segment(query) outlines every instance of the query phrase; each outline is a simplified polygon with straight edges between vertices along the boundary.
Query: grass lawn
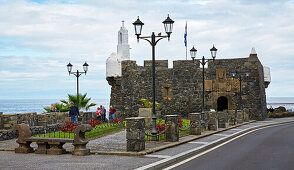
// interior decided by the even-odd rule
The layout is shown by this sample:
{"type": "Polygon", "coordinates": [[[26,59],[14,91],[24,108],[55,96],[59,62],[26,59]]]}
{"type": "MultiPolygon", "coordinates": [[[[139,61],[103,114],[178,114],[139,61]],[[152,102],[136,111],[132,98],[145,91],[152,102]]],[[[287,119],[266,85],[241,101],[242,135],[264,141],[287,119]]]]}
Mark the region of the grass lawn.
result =
{"type": "MultiPolygon", "coordinates": [[[[121,130],[121,129],[125,128],[125,122],[120,124],[107,123],[98,125],[91,130],[90,132],[86,132],[85,136],[86,138],[87,139],[96,137],[109,133],[121,130]]],[[[50,133],[38,135],[32,136],[35,137],[54,138],[65,138],[74,139],[74,133],[63,132],[59,131],[59,132],[50,133]]]]}

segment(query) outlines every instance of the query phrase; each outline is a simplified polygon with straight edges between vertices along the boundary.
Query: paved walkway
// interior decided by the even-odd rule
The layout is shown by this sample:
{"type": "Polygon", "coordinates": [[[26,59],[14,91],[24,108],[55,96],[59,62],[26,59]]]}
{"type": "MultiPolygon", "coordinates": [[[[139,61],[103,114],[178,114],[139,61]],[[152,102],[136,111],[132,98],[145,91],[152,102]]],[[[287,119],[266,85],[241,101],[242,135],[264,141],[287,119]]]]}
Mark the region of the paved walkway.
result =
{"type": "MultiPolygon", "coordinates": [[[[0,152],[0,169],[55,169],[53,168],[62,169],[133,169],[141,167],[141,169],[156,168],[160,168],[175,161],[204,150],[229,138],[236,136],[252,129],[268,125],[284,122],[294,121],[294,117],[289,118],[269,119],[265,121],[256,122],[241,126],[225,131],[194,140],[195,136],[190,136],[182,137],[180,141],[189,140],[191,141],[180,145],[143,156],[122,156],[100,155],[92,155],[83,157],[73,156],[69,154],[61,155],[57,156],[51,155],[25,154],[16,154],[13,152],[6,152],[4,151],[0,152]]],[[[125,152],[126,140],[125,138],[126,132],[122,131],[117,133],[99,138],[89,142],[88,147],[93,151],[99,151],[116,152],[120,151],[125,152]]],[[[0,142],[0,149],[7,148],[12,149],[17,146],[14,140],[0,142]]],[[[159,142],[155,144],[154,142],[146,142],[146,150],[170,144],[172,144],[167,142],[159,142]]],[[[71,146],[67,146],[66,147],[69,151],[71,146]]]]}

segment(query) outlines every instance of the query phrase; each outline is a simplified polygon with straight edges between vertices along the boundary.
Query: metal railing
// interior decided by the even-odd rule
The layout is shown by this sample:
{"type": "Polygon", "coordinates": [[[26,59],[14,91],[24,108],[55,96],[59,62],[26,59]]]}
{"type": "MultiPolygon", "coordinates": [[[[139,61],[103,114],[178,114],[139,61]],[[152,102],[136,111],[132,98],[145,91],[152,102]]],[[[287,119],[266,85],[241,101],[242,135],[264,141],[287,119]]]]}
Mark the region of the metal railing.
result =
{"type": "MultiPolygon", "coordinates": [[[[33,137],[50,138],[64,138],[73,139],[74,137],[74,128],[70,129],[64,129],[63,133],[61,130],[61,127],[65,127],[65,124],[57,124],[53,125],[47,125],[39,128],[42,128],[36,130],[32,129],[32,133],[33,137]]],[[[122,129],[126,126],[124,120],[123,122],[115,123],[103,123],[95,126],[90,132],[86,132],[85,137],[87,138],[91,138],[98,137],[102,135],[117,131],[121,130],[122,129]]]]}

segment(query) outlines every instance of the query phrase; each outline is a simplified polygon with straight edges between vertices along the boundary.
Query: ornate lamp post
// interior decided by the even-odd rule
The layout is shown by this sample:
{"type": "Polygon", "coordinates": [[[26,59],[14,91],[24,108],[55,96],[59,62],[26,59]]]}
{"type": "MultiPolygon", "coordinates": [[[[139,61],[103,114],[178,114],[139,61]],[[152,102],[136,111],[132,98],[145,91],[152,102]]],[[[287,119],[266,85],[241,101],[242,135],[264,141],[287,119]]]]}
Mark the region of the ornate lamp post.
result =
{"type": "Polygon", "coordinates": [[[72,67],[73,65],[69,62],[68,66],[67,64],[67,68],[70,76],[70,74],[72,74],[76,76],[77,80],[77,106],[79,110],[79,77],[83,74],[87,75],[86,74],[88,70],[88,66],[90,66],[85,62],[83,65],[84,72],[80,72],[77,70],[76,72],[72,72],[72,67]]]}
{"type": "Polygon", "coordinates": [[[152,36],[141,36],[142,26],[143,28],[144,23],[140,21],[139,16],[138,17],[138,18],[133,24],[135,28],[135,35],[137,36],[137,40],[139,43],[139,39],[142,39],[148,41],[152,47],[152,71],[153,89],[152,93],[153,95],[153,106],[152,110],[153,114],[152,119],[152,127],[151,134],[153,135],[151,139],[153,141],[158,140],[158,139],[155,135],[159,134],[158,133],[156,127],[156,123],[155,100],[156,96],[155,91],[155,47],[159,40],[166,38],[170,39],[170,35],[172,32],[173,25],[174,21],[171,19],[170,18],[168,14],[168,16],[163,22],[165,30],[165,31],[167,35],[162,35],[158,34],[157,37],[153,31],[151,35],[152,36]]]}
{"type": "MultiPolygon", "coordinates": [[[[214,61],[216,57],[216,54],[217,50],[214,45],[213,46],[210,50],[212,58],[213,59],[205,59],[204,55],[202,58],[203,59],[198,59],[199,62],[202,66],[202,109],[201,114],[202,118],[201,123],[203,125],[205,125],[205,117],[204,102],[205,102],[204,97],[205,82],[204,79],[204,67],[206,63],[210,60],[213,60],[214,61]]],[[[195,60],[197,51],[194,47],[193,45],[193,47],[190,51],[191,57],[193,61],[195,60]]]]}
{"type": "Polygon", "coordinates": [[[248,78],[249,76],[249,72],[247,69],[245,72],[241,72],[241,70],[238,72],[234,70],[232,73],[232,77],[235,78],[237,78],[238,79],[240,84],[239,99],[239,110],[242,110],[243,109],[242,102],[242,80],[245,79],[241,76],[244,75],[246,76],[244,77],[248,78]],[[240,76],[235,76],[238,74],[240,76]]]}

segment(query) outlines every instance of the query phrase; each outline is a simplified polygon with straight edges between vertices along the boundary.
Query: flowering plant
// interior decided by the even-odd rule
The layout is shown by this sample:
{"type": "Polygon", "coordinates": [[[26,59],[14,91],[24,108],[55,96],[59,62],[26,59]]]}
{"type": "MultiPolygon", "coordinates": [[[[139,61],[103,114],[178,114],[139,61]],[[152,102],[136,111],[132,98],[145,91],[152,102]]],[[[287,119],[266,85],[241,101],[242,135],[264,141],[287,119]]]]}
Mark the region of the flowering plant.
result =
{"type": "Polygon", "coordinates": [[[123,119],[117,118],[113,119],[109,122],[112,123],[118,123],[123,122],[123,119]]]}
{"type": "Polygon", "coordinates": [[[74,130],[79,124],[77,123],[68,122],[70,123],[66,123],[65,126],[61,126],[60,129],[62,132],[72,133],[74,130]]]}
{"type": "Polygon", "coordinates": [[[103,122],[100,120],[96,120],[92,117],[90,122],[87,123],[89,124],[93,127],[95,127],[95,126],[100,124],[103,122]]]}
{"type": "Polygon", "coordinates": [[[183,121],[179,116],[178,120],[179,124],[179,127],[182,127],[183,125],[183,121]]]}
{"type": "Polygon", "coordinates": [[[161,123],[163,124],[156,124],[156,127],[157,131],[161,132],[165,130],[165,123],[161,123]]]}

